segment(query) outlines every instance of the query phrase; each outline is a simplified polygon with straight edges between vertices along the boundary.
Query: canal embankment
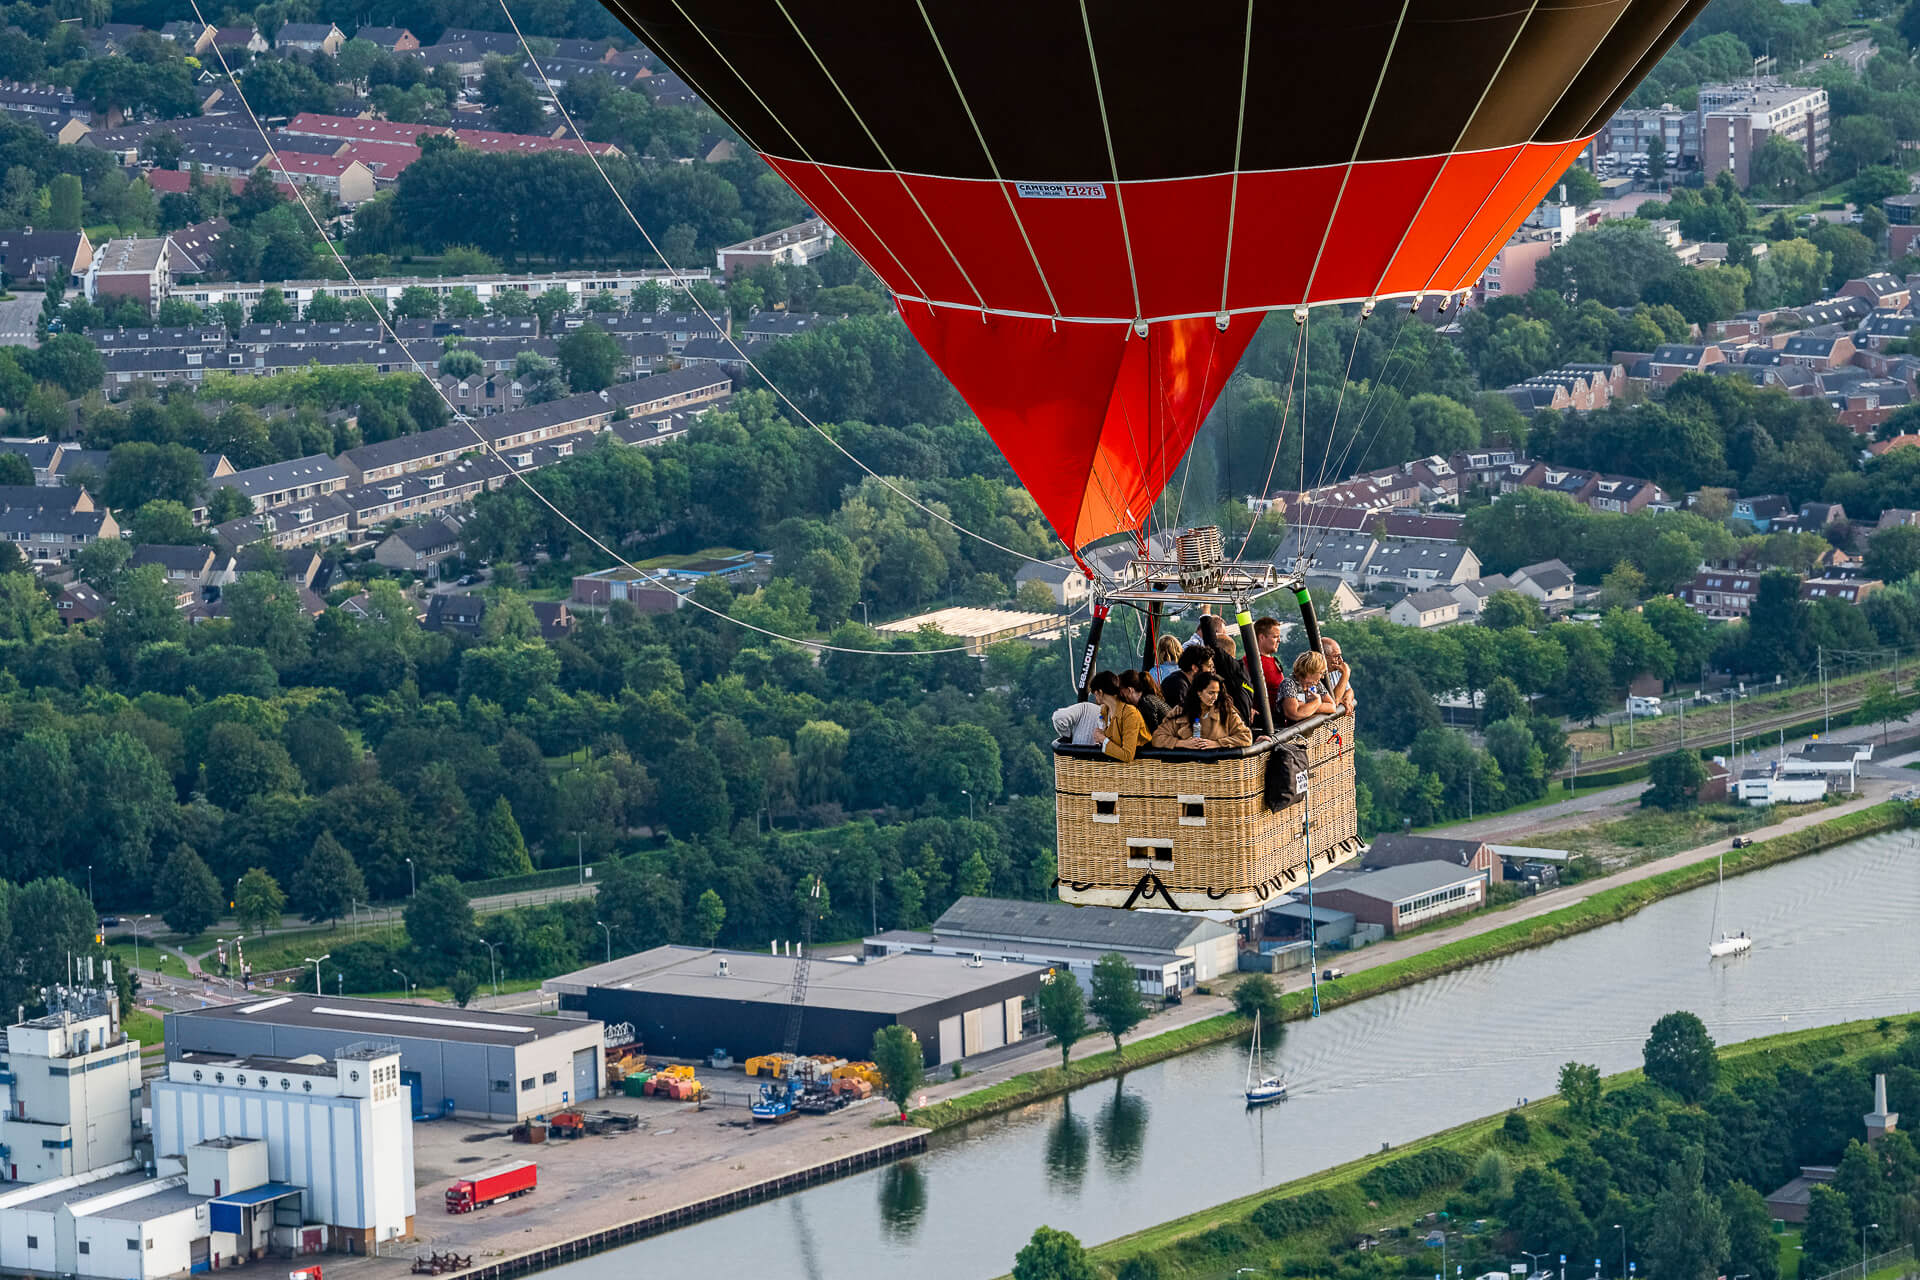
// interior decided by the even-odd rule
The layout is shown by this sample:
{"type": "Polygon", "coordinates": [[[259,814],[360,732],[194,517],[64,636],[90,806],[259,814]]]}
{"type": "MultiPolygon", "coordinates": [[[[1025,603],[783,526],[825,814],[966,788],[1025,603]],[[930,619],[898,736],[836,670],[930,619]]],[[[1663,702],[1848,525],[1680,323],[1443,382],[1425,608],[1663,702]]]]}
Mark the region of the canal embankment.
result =
{"type": "MultiPolygon", "coordinates": [[[[1347,976],[1318,984],[1318,1004],[1322,1012],[1622,920],[1659,900],[1713,882],[1722,866],[1729,877],[1753,872],[1867,836],[1913,824],[1917,807],[1906,802],[1865,799],[1761,829],[1738,850],[1728,850],[1723,839],[1605,877],[1484,911],[1455,925],[1380,944],[1341,958],[1347,976]]],[[[974,1088],[963,1088],[965,1080],[929,1091],[930,1101],[908,1113],[912,1123],[936,1130],[963,1124],[1246,1033],[1247,1021],[1229,1011],[1163,1033],[1144,1037],[1119,1053],[1090,1047],[1065,1070],[1057,1065],[1039,1066],[974,1088]]],[[[1288,1020],[1312,1016],[1316,992],[1310,988],[1286,991],[1282,1003],[1288,1020]]]]}

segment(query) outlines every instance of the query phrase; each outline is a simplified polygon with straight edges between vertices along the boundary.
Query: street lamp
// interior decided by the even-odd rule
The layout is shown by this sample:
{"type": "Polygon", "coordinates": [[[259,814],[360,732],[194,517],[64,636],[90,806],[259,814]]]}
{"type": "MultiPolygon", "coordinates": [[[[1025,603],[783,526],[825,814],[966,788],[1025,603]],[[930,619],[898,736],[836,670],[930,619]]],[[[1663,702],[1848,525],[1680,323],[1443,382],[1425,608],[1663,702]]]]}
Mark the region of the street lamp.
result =
{"type": "Polygon", "coordinates": [[[1519,1250],[1530,1259],[1530,1276],[1539,1274],[1540,1270],[1537,1259],[1541,1257],[1550,1256],[1548,1252],[1542,1252],[1536,1253],[1531,1251],[1519,1250]]]}
{"type": "Polygon", "coordinates": [[[311,957],[303,957],[303,962],[313,964],[315,969],[315,990],[316,996],[323,996],[320,964],[331,957],[329,952],[317,958],[311,957]]]}
{"type": "Polygon", "coordinates": [[[1861,1273],[1863,1280],[1867,1273],[1868,1260],[1866,1240],[1868,1231],[1879,1231],[1879,1224],[1863,1224],[1861,1230],[1862,1248],[1861,1273]]]}
{"type": "Polygon", "coordinates": [[[409,868],[410,890],[410,897],[417,894],[417,884],[414,861],[413,857],[407,857],[405,860],[409,868]]]}
{"type": "Polygon", "coordinates": [[[91,864],[87,864],[88,884],[88,894],[90,906],[94,903],[94,893],[92,871],[93,869],[91,864]]]}
{"type": "Polygon", "coordinates": [[[962,788],[961,793],[967,796],[969,804],[969,822],[973,821],[974,815],[974,799],[969,789],[962,788]]]}
{"type": "Polygon", "coordinates": [[[1622,1256],[1622,1269],[1621,1273],[1622,1280],[1627,1280],[1628,1275],[1627,1250],[1627,1241],[1623,1224],[1614,1224],[1614,1229],[1620,1232],[1622,1256]]]}
{"type": "Polygon", "coordinates": [[[609,926],[602,922],[596,920],[594,924],[606,934],[606,959],[610,964],[611,956],[611,931],[609,926]]]}
{"type": "Polygon", "coordinates": [[[134,968],[136,972],[140,969],[139,950],[140,935],[139,930],[140,923],[152,919],[151,913],[139,917],[134,921],[132,931],[136,955],[134,968]]]}
{"type": "Polygon", "coordinates": [[[413,985],[406,975],[396,968],[389,970],[396,975],[401,977],[403,981],[403,987],[408,997],[411,998],[413,990],[413,985]]]}
{"type": "Polygon", "coordinates": [[[489,947],[490,957],[490,967],[492,974],[492,981],[493,993],[497,999],[499,995],[497,969],[497,950],[502,944],[493,944],[484,939],[479,939],[483,945],[489,947]]]}

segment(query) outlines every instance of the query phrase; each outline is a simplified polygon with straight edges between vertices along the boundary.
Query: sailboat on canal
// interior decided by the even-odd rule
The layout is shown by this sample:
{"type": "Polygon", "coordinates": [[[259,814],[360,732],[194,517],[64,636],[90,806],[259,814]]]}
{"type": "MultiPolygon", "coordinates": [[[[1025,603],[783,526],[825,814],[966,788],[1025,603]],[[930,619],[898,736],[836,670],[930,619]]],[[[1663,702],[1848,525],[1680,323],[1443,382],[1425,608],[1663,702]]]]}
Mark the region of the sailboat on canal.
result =
{"type": "Polygon", "coordinates": [[[1713,922],[1710,931],[1709,960],[1727,958],[1747,953],[1752,948],[1752,939],[1743,931],[1735,936],[1719,930],[1718,919],[1724,880],[1724,850],[1722,850],[1719,859],[1714,905],[1713,922]]]}
{"type": "Polygon", "coordinates": [[[1286,1099],[1287,1086],[1283,1076],[1260,1076],[1256,1081],[1256,1069],[1264,1067],[1262,1047],[1260,1014],[1257,1010],[1250,1047],[1244,1093],[1247,1105],[1254,1108],[1286,1099]]]}

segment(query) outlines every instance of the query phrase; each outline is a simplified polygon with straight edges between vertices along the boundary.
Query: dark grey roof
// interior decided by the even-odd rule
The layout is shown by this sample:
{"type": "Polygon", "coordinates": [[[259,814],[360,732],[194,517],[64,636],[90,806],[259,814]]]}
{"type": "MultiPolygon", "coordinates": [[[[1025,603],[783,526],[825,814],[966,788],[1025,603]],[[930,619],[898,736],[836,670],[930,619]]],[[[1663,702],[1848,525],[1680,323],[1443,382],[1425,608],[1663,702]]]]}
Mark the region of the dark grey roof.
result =
{"type": "MultiPolygon", "coordinates": [[[[803,1003],[810,1009],[842,1009],[899,1014],[935,1002],[962,997],[1016,983],[1007,995],[1035,989],[1044,971],[1039,965],[998,962],[976,968],[960,957],[900,953],[856,963],[814,963],[803,1003]]],[[[769,1004],[784,1007],[792,1001],[793,959],[761,952],[735,952],[679,945],[666,945],[546,981],[547,989],[576,990],[598,987],[721,1001],[769,1004]],[[726,977],[719,974],[720,959],[729,965],[726,977]]]]}
{"type": "Polygon", "coordinates": [[[1380,901],[1398,902],[1472,879],[1482,878],[1485,873],[1449,862],[1426,861],[1359,872],[1333,872],[1315,879],[1315,890],[1321,894],[1341,890],[1356,892],[1380,901]]]}
{"type": "Polygon", "coordinates": [[[1422,612],[1458,606],[1458,602],[1448,589],[1431,588],[1408,594],[1404,599],[1416,609],[1422,612]]]}
{"type": "Polygon", "coordinates": [[[1651,356],[1651,362],[1656,365],[1673,364],[1698,366],[1704,355],[1705,347],[1698,345],[1674,344],[1663,344],[1656,347],[1651,356]]]}
{"type": "Polygon", "coordinates": [[[477,1044],[522,1045],[549,1036],[578,1030],[586,1024],[537,1015],[509,1015],[479,1010],[381,1000],[287,994],[275,998],[183,1011],[181,1043],[194,1043],[197,1038],[187,1028],[200,1019],[252,1027],[278,1025],[340,1032],[343,1047],[356,1040],[437,1039],[477,1044]]]}
{"type": "Polygon", "coordinates": [[[950,941],[963,936],[1009,940],[1037,939],[1078,945],[1139,950],[1174,951],[1193,942],[1223,935],[1228,927],[1203,918],[1167,912],[1131,911],[1100,907],[1075,907],[1056,902],[1039,902],[966,896],[959,899],[933,923],[933,931],[950,941]]]}
{"type": "Polygon", "coordinates": [[[366,40],[391,50],[394,45],[403,38],[412,34],[408,29],[401,27],[361,27],[353,34],[352,39],[366,40]]]}
{"type": "Polygon", "coordinates": [[[135,548],[128,562],[130,566],[156,564],[168,569],[199,573],[206,569],[213,554],[213,548],[203,546],[141,544],[135,548]]]}
{"type": "Polygon", "coordinates": [[[217,486],[234,488],[251,498],[295,487],[345,480],[347,472],[335,459],[323,453],[239,471],[217,478],[217,486]]]}
{"type": "Polygon", "coordinates": [[[282,45],[295,42],[321,42],[328,38],[336,29],[333,23],[294,23],[290,22],[282,25],[275,34],[275,45],[282,45]]]}
{"type": "Polygon", "coordinates": [[[1463,545],[1425,541],[1397,541],[1390,539],[1381,540],[1368,568],[1370,573],[1377,569],[1384,575],[1405,574],[1415,570],[1425,570],[1449,577],[1459,570],[1471,550],[1463,545]]]}
{"type": "Polygon", "coordinates": [[[428,552],[457,544],[460,534],[443,520],[435,519],[423,524],[408,526],[399,530],[393,535],[410,549],[419,552],[428,552]]]}
{"type": "Polygon", "coordinates": [[[1385,867],[1432,861],[1448,862],[1466,866],[1485,844],[1482,840],[1393,833],[1386,833],[1375,836],[1363,858],[1366,866],[1385,867]]]}

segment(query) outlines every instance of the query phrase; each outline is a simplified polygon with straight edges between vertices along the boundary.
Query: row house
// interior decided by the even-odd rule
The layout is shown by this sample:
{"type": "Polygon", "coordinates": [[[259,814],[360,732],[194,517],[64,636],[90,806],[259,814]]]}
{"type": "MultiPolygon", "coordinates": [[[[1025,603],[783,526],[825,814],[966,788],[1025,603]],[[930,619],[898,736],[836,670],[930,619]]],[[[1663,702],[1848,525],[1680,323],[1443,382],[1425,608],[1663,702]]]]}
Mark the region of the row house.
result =
{"type": "Polygon", "coordinates": [[[1797,524],[1797,513],[1789,497],[1780,493],[1735,498],[1730,518],[1748,523],[1758,534],[1792,528],[1797,524]]]}
{"type": "Polygon", "coordinates": [[[1860,378],[1826,391],[1824,397],[1841,423],[1859,435],[1869,436],[1885,421],[1900,409],[1912,403],[1912,389],[1904,382],[1881,378],[1860,378]]]}
{"type": "Polygon", "coordinates": [[[82,547],[99,540],[120,537],[120,528],[112,513],[95,505],[83,489],[37,486],[0,486],[0,540],[10,542],[30,563],[40,566],[70,562],[82,547]]]}
{"type": "Polygon", "coordinates": [[[1315,575],[1340,579],[1359,592],[1369,589],[1367,570],[1379,549],[1379,542],[1369,532],[1351,533],[1289,526],[1273,556],[1273,562],[1286,573],[1302,567],[1315,575]]]}
{"type": "Polygon", "coordinates": [[[1369,481],[1400,493],[1408,480],[1418,487],[1414,501],[1424,504],[1452,505],[1457,502],[1460,492],[1459,477],[1449,459],[1436,455],[1429,455],[1392,466],[1358,474],[1354,479],[1369,481]]]}
{"type": "Polygon", "coordinates": [[[1578,469],[1560,468],[1538,461],[1510,463],[1497,485],[1499,493],[1508,493],[1524,488],[1536,488],[1563,494],[1593,510],[1627,514],[1651,508],[1664,509],[1668,504],[1667,496],[1655,483],[1640,478],[1610,475],[1578,469]]]}
{"type": "Polygon", "coordinates": [[[458,526],[448,519],[436,518],[420,524],[403,527],[379,542],[374,551],[374,561],[390,568],[424,573],[442,560],[458,551],[461,537],[458,526]]]}
{"type": "Polygon", "coordinates": [[[1877,312],[1863,323],[1856,336],[1856,345],[1861,348],[1878,350],[1893,342],[1906,342],[1912,339],[1916,324],[1920,324],[1920,318],[1910,314],[1898,314],[1877,312]]]}
{"type": "Polygon", "coordinates": [[[1828,576],[1803,580],[1800,587],[1800,599],[1810,601],[1832,600],[1841,603],[1855,605],[1862,604],[1869,594],[1885,585],[1881,580],[1858,577],[1828,576]]]}
{"type": "Polygon", "coordinates": [[[237,471],[221,479],[221,487],[235,489],[250,499],[256,510],[270,510],[325,494],[340,492],[346,488],[348,481],[346,469],[336,460],[324,453],[237,471]]]}
{"type": "Polygon", "coordinates": [[[58,442],[50,442],[43,437],[0,440],[0,453],[22,457],[33,471],[34,486],[45,487],[61,486],[62,481],[59,475],[60,468],[70,455],[70,449],[58,442]]]}
{"type": "Polygon", "coordinates": [[[1622,365],[1573,363],[1550,370],[1505,388],[1503,392],[1524,414],[1545,411],[1564,411],[1589,412],[1605,408],[1625,387],[1625,369],[1622,365]]]}
{"type": "Polygon", "coordinates": [[[1435,588],[1413,592],[1393,604],[1387,611],[1388,620],[1398,625],[1418,627],[1424,629],[1442,626],[1459,621],[1461,612],[1459,603],[1449,591],[1435,588]]]}
{"type": "Polygon", "coordinates": [[[358,28],[351,39],[369,41],[387,53],[401,53],[413,51],[421,47],[418,38],[409,30],[403,27],[380,27],[368,26],[358,28]]]}
{"type": "Polygon", "coordinates": [[[63,280],[77,279],[87,271],[95,255],[95,249],[84,230],[40,230],[27,226],[13,229],[0,229],[0,270],[16,282],[43,288],[57,278],[63,280]]]}
{"type": "Polygon", "coordinates": [[[1837,292],[1839,296],[1859,298],[1869,303],[1878,311],[1904,311],[1912,304],[1912,292],[1907,280],[1887,272],[1875,272],[1862,277],[1848,280],[1837,292]]]}
{"type": "Polygon", "coordinates": [[[441,513],[470,503],[484,490],[501,487],[506,475],[505,468],[489,459],[467,458],[433,470],[389,477],[347,490],[341,497],[349,510],[349,523],[354,530],[367,530],[390,520],[408,520],[441,513]]]}
{"type": "Polygon", "coordinates": [[[329,493],[220,524],[213,531],[222,547],[236,551],[267,540],[278,550],[341,541],[349,535],[351,512],[341,493],[329,493]]]}
{"type": "Polygon", "coordinates": [[[1544,605],[1562,604],[1571,601],[1575,594],[1575,582],[1573,573],[1563,561],[1556,558],[1521,567],[1508,576],[1512,590],[1527,596],[1544,605]]]}
{"type": "Polygon", "coordinates": [[[1510,448],[1455,453],[1449,461],[1462,493],[1471,488],[1499,491],[1502,481],[1512,466],[1525,460],[1524,455],[1510,448]]]}
{"type": "Polygon", "coordinates": [[[375,177],[371,169],[359,160],[348,157],[279,151],[266,167],[275,181],[315,189],[333,197],[344,207],[351,208],[372,198],[376,191],[375,177]]]}
{"type": "Polygon", "coordinates": [[[223,588],[232,584],[238,577],[237,562],[232,551],[206,546],[189,546],[142,544],[135,548],[128,561],[130,569],[155,564],[162,569],[168,586],[176,592],[178,607],[184,609],[217,598],[223,588]]]}
{"type": "MultiPolygon", "coordinates": [[[[535,405],[488,419],[478,429],[493,450],[503,450],[608,427],[619,413],[628,418],[656,417],[676,411],[709,407],[731,395],[731,379],[707,371],[679,370],[535,405]]],[[[339,456],[352,484],[362,485],[412,472],[438,468],[482,447],[473,427],[456,423],[434,430],[365,445],[339,456]]]]}
{"type": "MultiPolygon", "coordinates": [[[[367,295],[394,307],[408,288],[419,288],[444,301],[457,289],[472,293],[483,305],[503,293],[517,293],[535,297],[553,288],[566,290],[578,303],[605,295],[625,306],[636,287],[649,284],[680,292],[712,276],[709,268],[672,270],[653,268],[541,273],[505,273],[427,278],[395,277],[356,281],[328,280],[298,280],[275,282],[200,282],[180,295],[202,307],[233,301],[251,309],[269,287],[276,290],[290,303],[303,310],[316,296],[326,295],[348,302],[367,295]]],[[[626,330],[614,323],[616,315],[588,317],[596,322],[606,320],[610,332],[626,330]]]]}
{"type": "Polygon", "coordinates": [[[1515,584],[1506,574],[1486,575],[1453,585],[1448,589],[1459,605],[1461,618],[1477,618],[1484,609],[1488,600],[1498,592],[1516,590],[1515,584]]]}
{"type": "Polygon", "coordinates": [[[1666,386],[1688,373],[1704,372],[1709,366],[1724,360],[1724,354],[1718,346],[1686,344],[1661,344],[1646,359],[1648,379],[1655,385],[1666,386]]]}
{"type": "Polygon", "coordinates": [[[1481,566],[1477,555],[1464,545],[1423,542],[1404,542],[1382,539],[1364,570],[1367,589],[1394,587],[1409,591],[1452,586],[1481,576],[1481,566]]]}
{"type": "Polygon", "coordinates": [[[1719,569],[1702,569],[1677,593],[1680,599],[1698,612],[1711,618],[1728,619],[1747,616],[1758,593],[1760,574],[1719,569]]]}
{"type": "Polygon", "coordinates": [[[1826,371],[1851,364],[1855,349],[1852,338],[1844,333],[1836,332],[1799,333],[1788,337],[1779,349],[1780,363],[1796,365],[1817,371],[1826,371]]]}
{"type": "Polygon", "coordinates": [[[340,29],[332,23],[289,23],[282,24],[274,36],[275,47],[281,50],[287,49],[336,55],[346,38],[340,29]]]}

